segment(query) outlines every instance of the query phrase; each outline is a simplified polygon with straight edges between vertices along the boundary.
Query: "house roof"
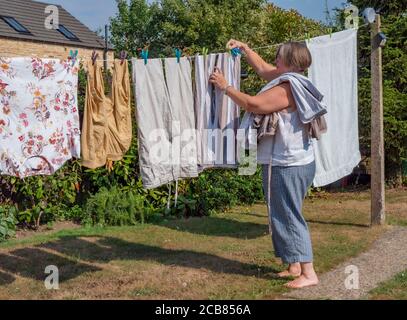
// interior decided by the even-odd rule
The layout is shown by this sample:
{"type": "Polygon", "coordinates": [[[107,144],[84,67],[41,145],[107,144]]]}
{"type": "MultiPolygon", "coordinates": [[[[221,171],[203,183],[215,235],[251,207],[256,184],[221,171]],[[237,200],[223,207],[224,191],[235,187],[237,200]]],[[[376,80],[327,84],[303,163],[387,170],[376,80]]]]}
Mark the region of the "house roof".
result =
{"type": "MultiPolygon", "coordinates": [[[[61,6],[57,5],[59,9],[59,22],[75,35],[81,41],[75,41],[67,39],[62,33],[54,29],[49,30],[44,27],[44,23],[49,14],[45,13],[45,7],[50,4],[29,0],[0,0],[0,16],[6,16],[15,18],[19,23],[29,30],[30,34],[19,33],[11,27],[2,19],[0,19],[0,37],[6,37],[52,43],[63,44],[75,47],[84,47],[94,49],[103,49],[105,45],[104,39],[99,36],[73,16],[61,6]]],[[[113,47],[109,46],[110,50],[113,47]]]]}

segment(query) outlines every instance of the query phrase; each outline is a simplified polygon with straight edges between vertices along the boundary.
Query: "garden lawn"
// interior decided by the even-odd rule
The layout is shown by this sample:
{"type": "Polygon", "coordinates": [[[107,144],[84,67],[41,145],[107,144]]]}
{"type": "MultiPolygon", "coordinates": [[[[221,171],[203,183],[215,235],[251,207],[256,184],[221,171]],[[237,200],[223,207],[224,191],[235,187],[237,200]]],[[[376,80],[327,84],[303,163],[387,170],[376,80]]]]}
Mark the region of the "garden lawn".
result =
{"type": "Polygon", "coordinates": [[[407,300],[407,269],[405,271],[397,275],[392,279],[379,285],[380,286],[371,291],[369,295],[369,299],[382,300],[407,300]]]}
{"type": "MultiPolygon", "coordinates": [[[[231,210],[208,217],[163,221],[158,224],[137,225],[132,227],[83,228],[64,230],[49,234],[40,234],[20,240],[12,240],[0,244],[0,299],[268,299],[279,298],[287,289],[283,285],[285,280],[275,279],[274,273],[283,270],[284,266],[274,257],[267,225],[267,212],[264,204],[260,203],[250,207],[236,207],[231,210]],[[46,265],[55,265],[60,269],[60,290],[47,290],[44,285],[46,265]]],[[[325,272],[339,263],[362,252],[390,226],[369,228],[370,216],[370,191],[338,193],[323,193],[319,196],[306,199],[304,211],[311,230],[317,272],[325,272]]],[[[390,224],[407,225],[407,189],[386,190],[386,210],[390,224]]],[[[400,295],[397,290],[390,291],[383,289],[371,297],[400,295]]],[[[401,284],[399,292],[406,285],[401,284]]],[[[397,286],[399,281],[393,281],[397,286]]]]}

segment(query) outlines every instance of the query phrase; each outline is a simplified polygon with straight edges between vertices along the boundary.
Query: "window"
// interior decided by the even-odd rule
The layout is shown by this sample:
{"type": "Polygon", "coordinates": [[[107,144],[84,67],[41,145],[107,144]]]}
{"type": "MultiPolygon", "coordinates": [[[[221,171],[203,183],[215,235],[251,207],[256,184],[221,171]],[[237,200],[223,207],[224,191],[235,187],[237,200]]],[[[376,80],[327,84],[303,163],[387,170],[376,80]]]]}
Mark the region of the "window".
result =
{"type": "Polygon", "coordinates": [[[69,30],[63,25],[60,24],[58,29],[56,29],[68,39],[74,41],[80,41],[78,37],[73,33],[69,30]]]}
{"type": "Polygon", "coordinates": [[[15,18],[7,16],[1,16],[1,19],[5,21],[8,25],[18,32],[24,34],[31,34],[23,25],[18,22],[15,18]]]}

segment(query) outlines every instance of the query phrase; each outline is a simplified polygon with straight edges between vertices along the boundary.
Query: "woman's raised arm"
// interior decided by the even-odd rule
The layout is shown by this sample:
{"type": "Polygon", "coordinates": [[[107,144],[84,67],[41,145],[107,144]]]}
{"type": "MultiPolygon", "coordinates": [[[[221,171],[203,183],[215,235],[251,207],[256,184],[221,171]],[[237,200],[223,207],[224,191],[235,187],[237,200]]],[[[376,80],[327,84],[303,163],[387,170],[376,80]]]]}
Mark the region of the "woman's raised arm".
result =
{"type": "Polygon", "coordinates": [[[235,48],[239,48],[243,52],[245,53],[248,64],[251,66],[260,77],[268,81],[270,81],[278,77],[280,74],[277,69],[274,65],[268,63],[262,58],[245,43],[232,39],[227,43],[227,48],[231,49],[235,48]]]}

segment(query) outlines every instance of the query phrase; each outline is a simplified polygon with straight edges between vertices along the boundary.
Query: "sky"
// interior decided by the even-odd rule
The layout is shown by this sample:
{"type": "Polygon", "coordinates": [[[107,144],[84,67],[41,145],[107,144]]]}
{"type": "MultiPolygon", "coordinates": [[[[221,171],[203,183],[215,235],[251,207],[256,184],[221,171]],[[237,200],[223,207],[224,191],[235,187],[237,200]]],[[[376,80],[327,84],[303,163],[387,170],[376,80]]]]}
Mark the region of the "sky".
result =
{"type": "MultiPolygon", "coordinates": [[[[103,28],[104,25],[109,23],[109,17],[113,16],[117,13],[116,0],[43,0],[40,2],[44,2],[61,5],[74,16],[91,29],[95,31],[99,28],[103,28]]],[[[305,16],[313,19],[320,20],[325,22],[325,0],[272,0],[269,2],[273,2],[280,7],[286,9],[295,9],[305,16]]],[[[330,10],[336,7],[343,7],[343,3],[347,0],[328,0],[328,6],[330,10]]]]}

